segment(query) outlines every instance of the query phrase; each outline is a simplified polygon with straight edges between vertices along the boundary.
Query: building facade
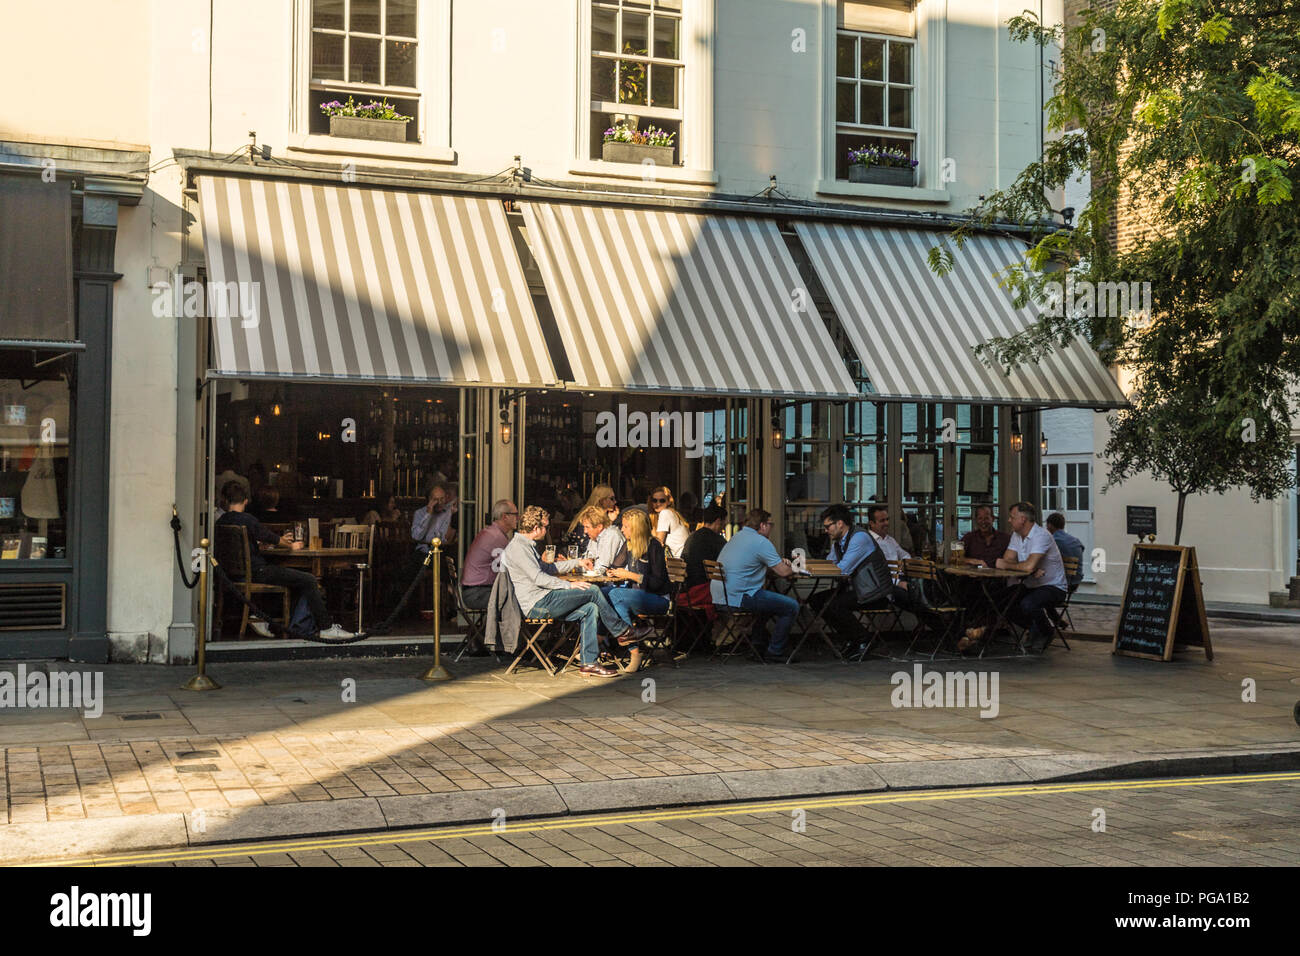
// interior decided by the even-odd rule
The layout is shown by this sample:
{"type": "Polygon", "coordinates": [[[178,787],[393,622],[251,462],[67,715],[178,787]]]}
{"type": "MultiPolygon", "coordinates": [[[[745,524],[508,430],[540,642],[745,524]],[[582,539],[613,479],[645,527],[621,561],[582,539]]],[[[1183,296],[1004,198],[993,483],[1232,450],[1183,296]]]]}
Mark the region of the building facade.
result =
{"type": "MultiPolygon", "coordinates": [[[[114,256],[82,277],[100,285],[78,291],[76,341],[104,364],[101,380],[77,374],[78,403],[104,415],[96,440],[72,450],[81,552],[60,571],[80,588],[82,627],[0,630],[0,654],[181,661],[193,655],[195,598],[181,581],[170,522],[173,504],[182,520],[181,560],[210,528],[222,473],[259,467],[312,501],[335,498],[348,513],[385,489],[417,504],[438,474],[458,483],[462,528],[479,525],[495,497],[530,501],[608,481],[635,498],[652,482],[725,502],[735,522],[748,506],[775,512],[780,550],[823,548],[817,516],[826,503],[886,503],[918,553],[968,529],[973,505],[1038,495],[1040,409],[1122,403],[1113,379],[1081,344],[1046,367],[1003,377],[971,359],[968,346],[1023,322],[991,277],[1021,250],[1013,227],[979,239],[944,281],[924,267],[926,253],[980,196],[1009,182],[1041,152],[1049,53],[1010,41],[1005,23],[1022,5],[996,0],[492,0],[298,0],[257,4],[243,0],[127,0],[111,7],[78,2],[77,31],[62,29],[67,13],[25,8],[13,29],[28,38],[0,68],[10,89],[42,91],[0,103],[0,175],[33,184],[49,169],[94,208],[114,228],[114,256]],[[701,451],[602,445],[596,422],[622,405],[650,416],[699,416],[701,451]],[[352,102],[382,101],[405,119],[377,126],[326,115],[352,102]],[[896,151],[898,166],[851,168],[849,150],[896,151]],[[623,143],[653,129],[667,133],[667,148],[623,143]],[[56,59],[78,67],[52,79],[43,72],[56,59]]],[[[28,584],[41,567],[29,556],[0,564],[0,583],[28,584]]]]}

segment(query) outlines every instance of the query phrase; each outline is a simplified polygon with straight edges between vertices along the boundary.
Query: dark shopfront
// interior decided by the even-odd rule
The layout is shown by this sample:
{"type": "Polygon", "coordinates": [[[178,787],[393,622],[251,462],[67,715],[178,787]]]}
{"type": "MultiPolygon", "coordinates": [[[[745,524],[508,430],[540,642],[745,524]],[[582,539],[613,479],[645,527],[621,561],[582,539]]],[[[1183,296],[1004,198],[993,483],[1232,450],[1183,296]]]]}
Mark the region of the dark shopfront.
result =
{"type": "Polygon", "coordinates": [[[61,172],[54,182],[44,180],[40,169],[28,174],[0,175],[0,658],[52,658],[99,662],[107,660],[107,589],[109,388],[114,270],[114,252],[119,195],[137,200],[140,188],[61,172]]]}

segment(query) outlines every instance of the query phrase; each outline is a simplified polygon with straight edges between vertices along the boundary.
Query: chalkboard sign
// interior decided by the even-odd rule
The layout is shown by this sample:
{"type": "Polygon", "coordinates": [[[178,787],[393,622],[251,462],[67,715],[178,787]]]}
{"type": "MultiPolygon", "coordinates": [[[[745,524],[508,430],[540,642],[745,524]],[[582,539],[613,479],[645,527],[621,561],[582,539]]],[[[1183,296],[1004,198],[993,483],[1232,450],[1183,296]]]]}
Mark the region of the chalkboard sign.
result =
{"type": "Polygon", "coordinates": [[[1136,506],[1128,505],[1126,509],[1126,516],[1127,534],[1141,537],[1157,534],[1157,509],[1153,506],[1136,506]]]}
{"type": "Polygon", "coordinates": [[[1140,544],[1134,546],[1113,645],[1113,653],[1164,661],[1171,660],[1176,645],[1202,646],[1209,660],[1213,658],[1195,548],[1140,544]]]}

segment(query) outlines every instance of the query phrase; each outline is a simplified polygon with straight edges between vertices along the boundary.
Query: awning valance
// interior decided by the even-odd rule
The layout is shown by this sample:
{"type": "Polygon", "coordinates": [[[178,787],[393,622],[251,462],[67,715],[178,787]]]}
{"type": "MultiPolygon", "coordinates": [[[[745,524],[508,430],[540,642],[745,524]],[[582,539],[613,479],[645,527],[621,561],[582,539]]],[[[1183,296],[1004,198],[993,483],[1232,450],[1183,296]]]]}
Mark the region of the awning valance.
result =
{"type": "Polygon", "coordinates": [[[499,199],[248,178],[203,176],[198,183],[208,274],[207,304],[214,335],[213,375],[234,377],[489,385],[551,385],[556,378],[499,199]]]}
{"type": "Polygon", "coordinates": [[[665,393],[826,398],[850,398],[857,393],[774,222],[752,218],[693,214],[663,209],[523,202],[524,219],[577,386],[590,388],[665,393]]]}
{"type": "Polygon", "coordinates": [[[1023,257],[1023,245],[1007,238],[983,235],[971,237],[954,255],[954,270],[941,278],[927,266],[928,251],[938,241],[934,233],[902,228],[802,222],[795,229],[870,379],[874,398],[1104,408],[1127,405],[1123,392],[1088,343],[1076,339],[1035,364],[1016,367],[1009,376],[982,363],[971,348],[997,336],[1009,336],[1030,326],[1036,319],[1031,309],[1015,309],[1011,294],[1000,287],[994,274],[1023,257]]]}

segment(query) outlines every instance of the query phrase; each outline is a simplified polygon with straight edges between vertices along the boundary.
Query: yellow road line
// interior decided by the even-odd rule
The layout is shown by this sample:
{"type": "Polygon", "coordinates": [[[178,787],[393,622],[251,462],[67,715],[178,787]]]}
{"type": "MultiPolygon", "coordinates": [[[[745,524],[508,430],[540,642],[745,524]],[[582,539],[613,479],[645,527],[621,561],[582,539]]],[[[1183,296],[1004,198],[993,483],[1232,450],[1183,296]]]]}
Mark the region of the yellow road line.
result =
{"type": "Polygon", "coordinates": [[[212,846],[115,856],[88,857],[37,862],[30,866],[124,866],[263,855],[513,834],[768,813],[936,801],[1223,785],[1232,784],[1300,781],[1300,772],[1269,773],[1130,781],[1104,781],[1055,784],[1037,784],[916,791],[900,791],[816,798],[791,798],[740,804],[720,804],[673,809],[594,814],[501,824],[496,829],[491,823],[441,827],[435,829],[390,831],[364,836],[355,834],[284,841],[212,846]]]}

